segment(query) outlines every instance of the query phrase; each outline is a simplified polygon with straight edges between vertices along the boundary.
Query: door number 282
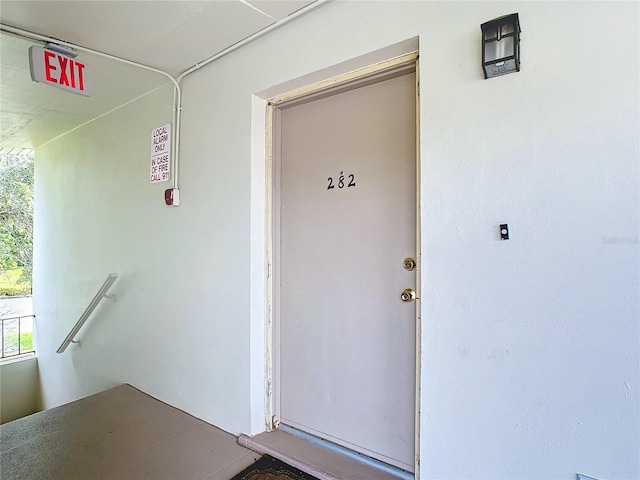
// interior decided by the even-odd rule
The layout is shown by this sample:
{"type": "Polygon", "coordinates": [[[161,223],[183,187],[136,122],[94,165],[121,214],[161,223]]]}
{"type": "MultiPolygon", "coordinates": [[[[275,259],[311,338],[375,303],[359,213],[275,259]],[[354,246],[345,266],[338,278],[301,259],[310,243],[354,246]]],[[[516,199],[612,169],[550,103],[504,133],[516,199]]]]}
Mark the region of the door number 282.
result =
{"type": "Polygon", "coordinates": [[[340,190],[346,186],[347,188],[356,186],[355,178],[355,174],[349,174],[346,179],[344,173],[340,172],[337,183],[334,184],[334,180],[332,176],[327,178],[328,183],[327,190],[333,189],[337,186],[340,190]],[[348,177],[348,183],[345,183],[347,179],[348,177]]]}

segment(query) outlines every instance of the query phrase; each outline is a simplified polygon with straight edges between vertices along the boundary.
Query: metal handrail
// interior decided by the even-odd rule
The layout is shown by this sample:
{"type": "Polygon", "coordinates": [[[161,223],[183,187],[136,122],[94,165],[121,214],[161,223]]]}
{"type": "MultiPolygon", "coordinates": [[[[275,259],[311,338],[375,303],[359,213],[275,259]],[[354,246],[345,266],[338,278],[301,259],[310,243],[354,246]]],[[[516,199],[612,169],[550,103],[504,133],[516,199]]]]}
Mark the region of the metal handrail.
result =
{"type": "Polygon", "coordinates": [[[101,300],[105,297],[115,299],[115,295],[106,295],[109,289],[117,278],[117,273],[110,273],[101,287],[69,333],[56,352],[59,354],[64,352],[70,343],[80,343],[73,340],[76,334],[77,334],[101,300]]]}

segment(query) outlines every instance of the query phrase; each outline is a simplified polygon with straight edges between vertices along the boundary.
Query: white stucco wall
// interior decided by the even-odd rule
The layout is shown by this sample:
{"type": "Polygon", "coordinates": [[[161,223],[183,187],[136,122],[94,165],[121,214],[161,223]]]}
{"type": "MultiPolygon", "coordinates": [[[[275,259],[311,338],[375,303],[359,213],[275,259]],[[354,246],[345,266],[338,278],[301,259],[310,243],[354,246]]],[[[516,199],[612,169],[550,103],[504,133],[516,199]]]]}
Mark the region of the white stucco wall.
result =
{"type": "Polygon", "coordinates": [[[32,356],[0,362],[0,423],[6,423],[34,413],[40,410],[40,387],[38,367],[38,358],[32,356]]]}
{"type": "Polygon", "coordinates": [[[165,208],[161,192],[170,185],[148,185],[149,130],[170,120],[171,89],[161,90],[38,149],[36,167],[36,224],[34,298],[44,403],[48,408],[124,382],[234,433],[255,431],[263,410],[263,344],[259,304],[252,303],[261,282],[251,282],[250,253],[260,235],[261,170],[251,159],[262,132],[252,131],[252,112],[261,106],[253,94],[414,37],[420,43],[423,254],[421,468],[424,478],[575,478],[576,471],[597,478],[636,478],[640,475],[638,234],[639,230],[639,12],[638,3],[474,2],[333,2],[219,60],[184,81],[181,207],[165,208]],[[523,71],[495,79],[481,79],[479,24],[512,11],[521,13],[523,71]],[[82,336],[82,346],[56,357],[55,349],[110,271],[119,272],[116,304],[104,302],[82,336]],[[498,224],[509,223],[512,240],[500,242],[498,224]]]}

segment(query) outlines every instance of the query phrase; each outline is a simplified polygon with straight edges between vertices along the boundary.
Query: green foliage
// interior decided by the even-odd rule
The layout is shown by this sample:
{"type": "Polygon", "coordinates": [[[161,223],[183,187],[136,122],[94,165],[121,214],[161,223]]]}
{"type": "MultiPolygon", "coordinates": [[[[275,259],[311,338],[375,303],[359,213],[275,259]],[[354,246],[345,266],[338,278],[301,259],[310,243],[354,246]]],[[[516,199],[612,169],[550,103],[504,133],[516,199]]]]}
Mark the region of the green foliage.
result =
{"type": "MultiPolygon", "coordinates": [[[[20,349],[21,353],[25,353],[33,350],[33,332],[22,332],[20,335],[20,349]]],[[[18,332],[7,335],[5,342],[5,352],[13,352],[18,350],[18,332]]]]}
{"type": "Polygon", "coordinates": [[[34,157],[0,154],[0,275],[10,270],[21,269],[21,276],[14,286],[6,288],[4,295],[11,294],[17,287],[19,294],[30,293],[31,289],[33,242],[33,193],[34,171],[34,157]]]}
{"type": "Polygon", "coordinates": [[[31,287],[30,283],[21,283],[21,279],[24,278],[23,273],[23,268],[17,268],[0,272],[0,296],[23,296],[31,294],[31,287]]]}
{"type": "Polygon", "coordinates": [[[26,296],[31,295],[31,290],[29,284],[18,284],[16,285],[0,285],[0,296],[26,296]]]}

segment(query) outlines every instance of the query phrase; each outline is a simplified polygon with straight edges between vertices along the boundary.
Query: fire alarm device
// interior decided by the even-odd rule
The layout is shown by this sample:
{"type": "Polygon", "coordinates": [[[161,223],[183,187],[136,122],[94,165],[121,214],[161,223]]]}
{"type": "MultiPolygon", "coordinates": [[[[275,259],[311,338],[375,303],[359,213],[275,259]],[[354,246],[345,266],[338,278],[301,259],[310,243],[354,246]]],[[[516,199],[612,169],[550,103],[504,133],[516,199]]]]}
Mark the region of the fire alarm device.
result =
{"type": "Polygon", "coordinates": [[[179,190],[176,188],[172,188],[170,189],[166,189],[165,192],[165,201],[166,205],[171,206],[178,206],[180,202],[179,194],[179,190]]]}

